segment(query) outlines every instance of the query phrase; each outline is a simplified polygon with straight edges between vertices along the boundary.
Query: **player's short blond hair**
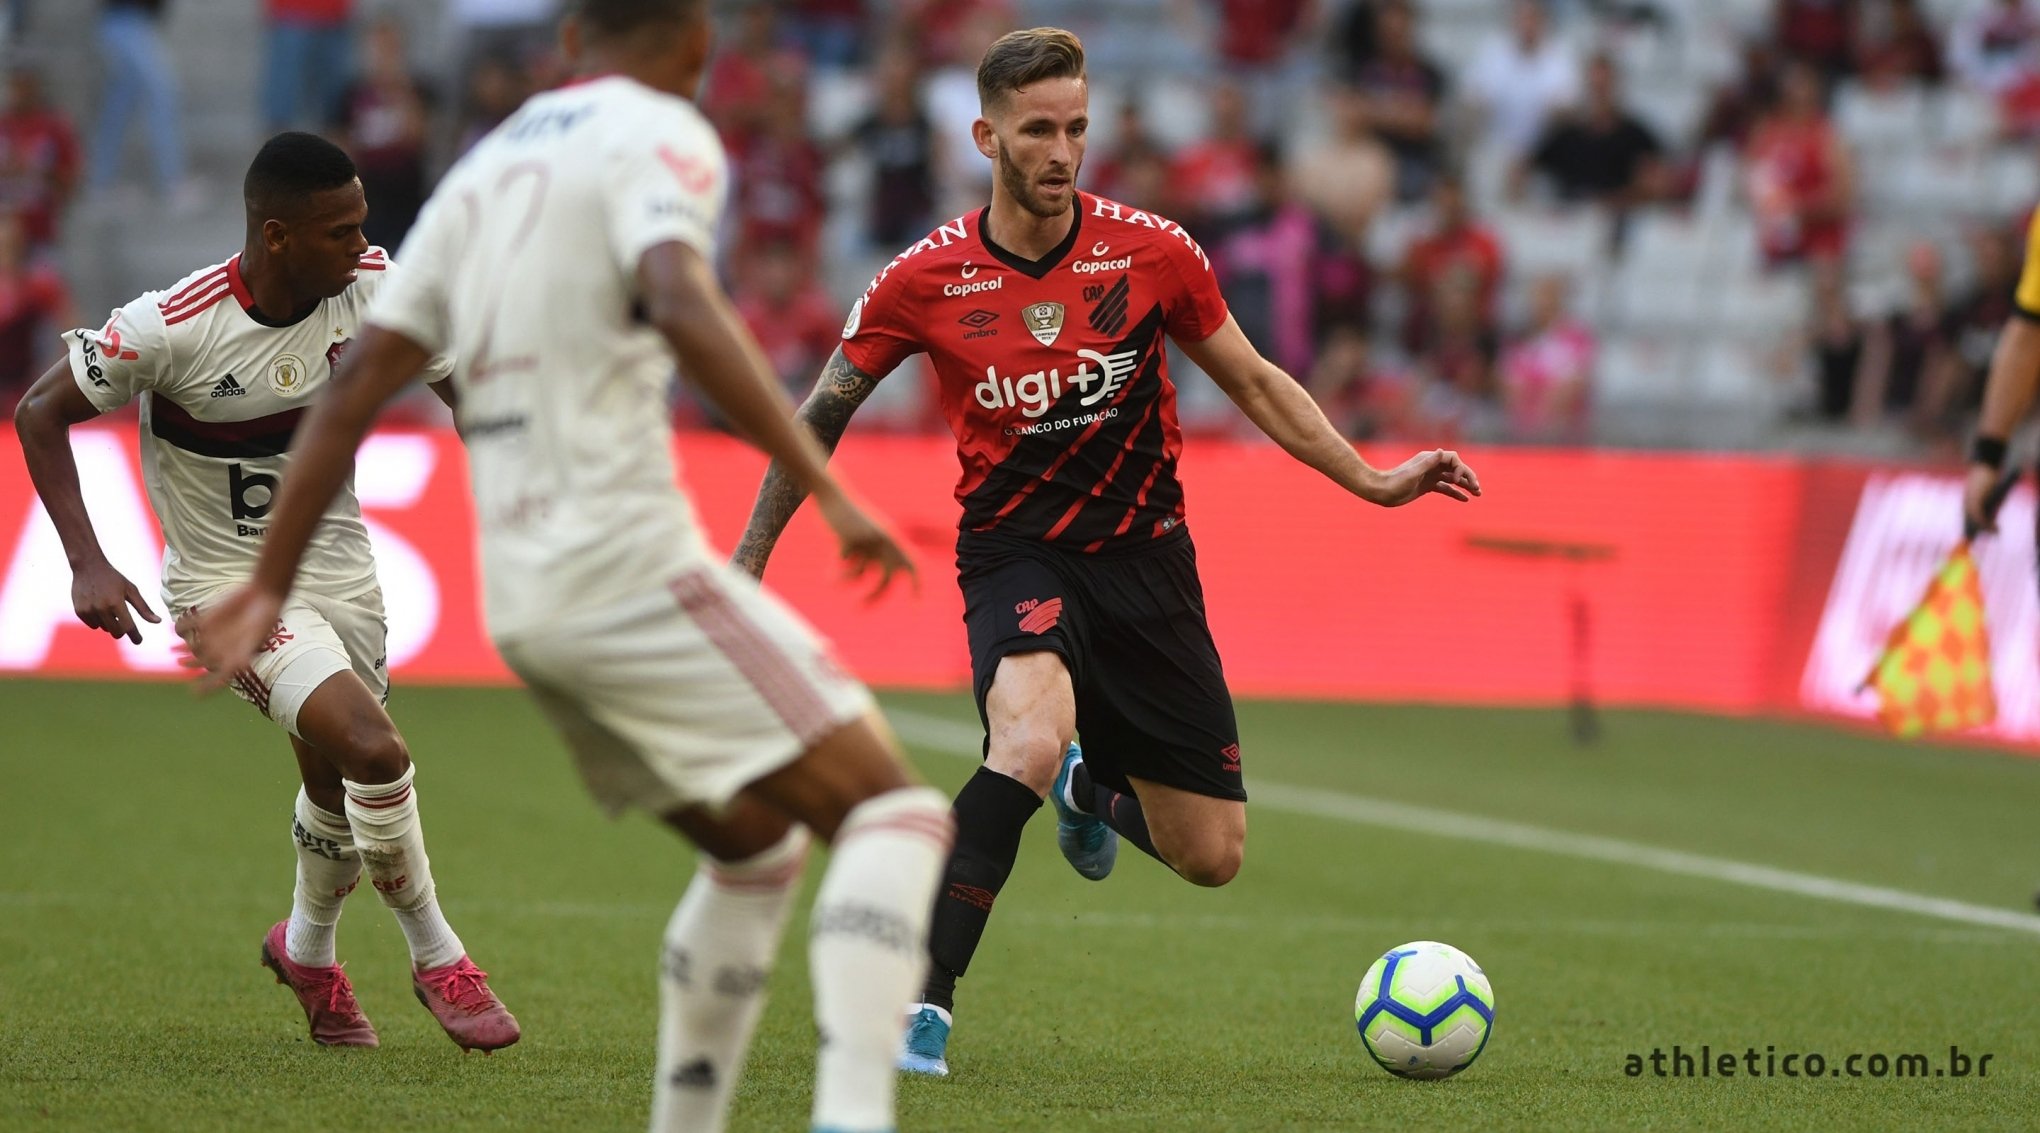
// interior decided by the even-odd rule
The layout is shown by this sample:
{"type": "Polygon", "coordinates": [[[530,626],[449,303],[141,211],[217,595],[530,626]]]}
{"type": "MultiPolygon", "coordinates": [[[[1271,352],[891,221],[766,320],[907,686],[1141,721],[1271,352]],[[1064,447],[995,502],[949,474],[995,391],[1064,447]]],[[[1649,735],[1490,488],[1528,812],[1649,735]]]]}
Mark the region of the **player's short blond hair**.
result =
{"type": "Polygon", "coordinates": [[[988,111],[1004,102],[1009,94],[1041,80],[1056,78],[1085,78],[1085,56],[1080,39],[1071,31],[1055,27],[1037,27],[1009,32],[997,39],[984,53],[976,73],[981,110],[988,111]]]}

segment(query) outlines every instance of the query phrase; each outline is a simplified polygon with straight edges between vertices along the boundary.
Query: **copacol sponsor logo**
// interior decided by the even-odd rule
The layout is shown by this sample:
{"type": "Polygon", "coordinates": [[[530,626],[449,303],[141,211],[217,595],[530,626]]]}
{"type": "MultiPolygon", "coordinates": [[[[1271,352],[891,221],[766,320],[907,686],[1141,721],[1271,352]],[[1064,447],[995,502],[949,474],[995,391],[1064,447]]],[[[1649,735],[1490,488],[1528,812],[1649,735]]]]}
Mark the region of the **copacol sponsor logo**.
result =
{"type": "Polygon", "coordinates": [[[943,295],[951,297],[960,297],[982,292],[998,291],[1003,287],[1004,276],[997,276],[992,278],[963,283],[944,284],[943,295]]]}
{"type": "Polygon", "coordinates": [[[1091,406],[1102,402],[1122,388],[1137,366],[1140,351],[1126,351],[1108,355],[1089,349],[1080,349],[1077,369],[1065,377],[1057,367],[1016,376],[999,374],[994,366],[986,367],[986,379],[974,386],[974,396],[982,407],[994,410],[1018,407],[1025,417],[1038,418],[1049,412],[1069,389],[1080,393],[1079,405],[1091,406]]]}
{"type": "Polygon", "coordinates": [[[1134,257],[1128,255],[1117,259],[1103,260],[1077,261],[1071,266],[1074,273],[1081,274],[1093,274],[1131,269],[1134,257]]]}

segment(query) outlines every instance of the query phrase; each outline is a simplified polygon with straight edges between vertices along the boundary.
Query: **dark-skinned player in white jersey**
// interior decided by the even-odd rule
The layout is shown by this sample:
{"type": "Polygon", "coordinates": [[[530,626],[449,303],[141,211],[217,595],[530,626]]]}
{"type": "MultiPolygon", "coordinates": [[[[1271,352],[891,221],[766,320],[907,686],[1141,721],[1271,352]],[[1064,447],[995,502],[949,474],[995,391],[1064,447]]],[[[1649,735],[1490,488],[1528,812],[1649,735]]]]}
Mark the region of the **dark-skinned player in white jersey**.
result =
{"type": "MultiPolygon", "coordinates": [[[[31,477],[71,560],[75,612],[85,625],[140,642],[142,620],[161,620],[134,585],[105,560],[83,501],[68,430],[138,398],[143,404],[141,450],[150,497],[167,545],[162,598],[178,622],[251,575],[277,485],[291,462],[293,428],[358,330],[368,300],[394,276],[386,256],[361,235],[368,207],[352,161],[337,146],[312,134],[284,132],[262,146],[245,177],[246,237],[241,253],[122,306],[102,328],[67,332],[68,355],[37,381],[16,411],[16,424],[31,477]]],[[[234,690],[287,731],[303,784],[293,809],[298,878],[290,915],[265,935],[260,958],[297,995],[315,1041],[328,1046],[376,1046],[379,1040],[336,959],[335,932],[343,901],[364,873],[400,923],[412,954],[414,991],[457,1044],[486,1051],[516,1043],[520,1032],[442,915],[423,839],[408,748],[383,706],[388,687],[382,596],[352,485],[319,520],[308,577],[266,630],[262,653],[234,675],[234,690]]],[[[210,795],[197,775],[194,797],[210,795]]],[[[427,376],[445,378],[443,360],[427,376]]]]}

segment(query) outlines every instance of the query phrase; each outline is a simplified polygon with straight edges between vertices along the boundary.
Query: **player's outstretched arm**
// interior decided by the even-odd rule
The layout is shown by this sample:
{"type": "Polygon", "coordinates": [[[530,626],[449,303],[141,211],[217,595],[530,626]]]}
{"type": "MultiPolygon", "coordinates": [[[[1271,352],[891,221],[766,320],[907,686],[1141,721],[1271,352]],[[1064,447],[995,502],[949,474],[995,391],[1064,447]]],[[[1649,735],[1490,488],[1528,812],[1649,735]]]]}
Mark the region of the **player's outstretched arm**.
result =
{"type": "MultiPolygon", "coordinates": [[[[815,386],[796,414],[797,421],[807,426],[825,452],[832,455],[853,415],[875,388],[879,380],[855,367],[838,348],[831,356],[815,386]]],[[[733,564],[760,579],[775,544],[808,492],[777,460],[768,468],[747,526],[732,557],[733,564]]]]}
{"type": "Polygon", "coordinates": [[[812,495],[838,539],[852,578],[875,566],[880,573],[872,595],[882,594],[898,571],[913,575],[913,566],[897,539],[852,498],[826,467],[827,456],[811,433],[794,422],[792,406],[773,378],[768,361],[724,294],[707,261],[692,247],[674,240],[648,249],[640,260],[638,276],[650,323],[666,338],[686,374],[737,429],[766,454],[801,489],[812,495]]]}
{"type": "Polygon", "coordinates": [[[152,623],[161,621],[134,585],[109,563],[98,541],[82,497],[75,459],[69,440],[69,429],[101,414],[74,382],[68,360],[59,360],[33,384],[15,410],[15,426],[31,481],[58,533],[73,573],[72,595],[75,613],[84,625],[141,643],[139,624],[129,611],[152,623]]]}
{"type": "Polygon", "coordinates": [[[1178,342],[1189,358],[1208,374],[1260,430],[1291,455],[1362,499],[1383,506],[1401,506],[1433,492],[1462,502],[1482,492],[1476,474],[1448,449],[1420,452],[1392,470],[1375,469],[1340,435],[1299,382],[1258,353],[1229,314],[1221,328],[1200,342],[1178,342]]]}
{"type": "Polygon", "coordinates": [[[2034,404],[2036,391],[2040,391],[2040,322],[2019,312],[2009,317],[1997,342],[1987,380],[1977,433],[1965,487],[1964,505],[1965,521],[1977,531],[1995,532],[1994,516],[1987,515],[1986,500],[1996,484],[2005,455],[2004,445],[2034,404]]]}
{"type": "Polygon", "coordinates": [[[418,374],[431,357],[426,349],[404,335],[373,324],[365,324],[328,387],[313,403],[294,436],[290,467],[277,496],[252,579],[178,624],[196,661],[211,672],[205,683],[216,688],[249,663],[269,634],[289,592],[305,550],[320,521],[345,482],[361,442],[382,407],[418,374]]]}

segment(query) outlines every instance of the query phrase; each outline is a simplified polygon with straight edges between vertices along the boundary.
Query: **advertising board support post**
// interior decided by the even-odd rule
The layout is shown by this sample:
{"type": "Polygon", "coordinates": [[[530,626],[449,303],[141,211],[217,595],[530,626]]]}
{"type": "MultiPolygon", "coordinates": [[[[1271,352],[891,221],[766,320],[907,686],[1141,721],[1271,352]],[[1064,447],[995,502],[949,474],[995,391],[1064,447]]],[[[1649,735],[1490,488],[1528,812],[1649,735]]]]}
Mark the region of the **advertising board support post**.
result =
{"type": "Polygon", "coordinates": [[[1556,560],[1567,564],[1565,594],[1570,720],[1571,733],[1578,746],[1592,746],[1599,738],[1601,730],[1593,696],[1591,679],[1592,615],[1591,590],[1585,570],[1586,564],[1613,561],[1617,555],[1613,545],[1519,538],[1474,534],[1466,538],[1468,549],[1536,561],[1556,560]]]}

